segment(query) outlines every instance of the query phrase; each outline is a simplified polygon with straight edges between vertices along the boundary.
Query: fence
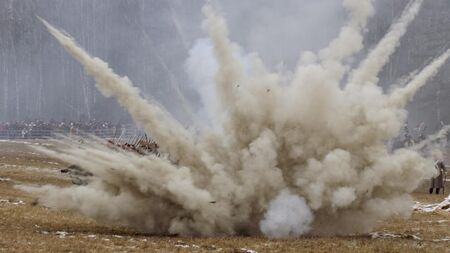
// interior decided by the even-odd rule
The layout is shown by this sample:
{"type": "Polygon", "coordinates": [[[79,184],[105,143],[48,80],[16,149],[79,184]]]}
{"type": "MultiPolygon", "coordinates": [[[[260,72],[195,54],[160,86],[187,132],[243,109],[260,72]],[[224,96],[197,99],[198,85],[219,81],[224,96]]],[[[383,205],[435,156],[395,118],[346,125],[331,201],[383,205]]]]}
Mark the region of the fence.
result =
{"type": "Polygon", "coordinates": [[[113,128],[97,129],[83,130],[73,129],[69,130],[61,129],[43,129],[21,130],[0,130],[0,140],[33,139],[42,139],[57,138],[62,135],[71,136],[78,136],[82,137],[91,136],[96,136],[100,138],[117,138],[128,139],[138,135],[142,135],[145,133],[141,130],[136,128],[130,127],[124,128],[113,128]]]}

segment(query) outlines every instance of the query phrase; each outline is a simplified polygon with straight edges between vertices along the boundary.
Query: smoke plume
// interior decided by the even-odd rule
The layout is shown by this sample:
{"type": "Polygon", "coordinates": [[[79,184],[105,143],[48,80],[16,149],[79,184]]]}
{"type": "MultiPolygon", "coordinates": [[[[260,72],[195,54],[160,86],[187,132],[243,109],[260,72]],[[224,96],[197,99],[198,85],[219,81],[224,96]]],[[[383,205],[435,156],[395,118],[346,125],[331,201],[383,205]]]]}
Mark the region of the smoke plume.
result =
{"type": "Polygon", "coordinates": [[[261,231],[267,236],[275,238],[296,237],[310,231],[310,224],[313,220],[313,215],[303,198],[292,194],[287,191],[282,191],[275,199],[270,202],[269,206],[264,218],[261,222],[261,231]]]}
{"type": "MultiPolygon", "coordinates": [[[[369,17],[374,13],[371,0],[343,0],[351,18],[331,43],[317,54],[310,52],[303,53],[291,78],[269,71],[255,52],[247,55],[245,64],[236,54],[238,46],[229,39],[226,21],[208,5],[203,8],[205,17],[204,28],[208,35],[215,58],[214,91],[218,101],[216,123],[221,129],[207,129],[194,133],[189,132],[155,104],[144,100],[128,78],[118,76],[100,59],[91,57],[67,35],[43,21],[50,32],[74,58],[84,65],[86,72],[95,78],[97,87],[104,95],[113,96],[158,143],[168,156],[139,156],[122,150],[109,148],[100,141],[87,141],[84,145],[66,140],[59,142],[56,150],[40,149],[44,153],[81,166],[95,175],[89,185],[64,188],[50,186],[21,188],[38,194],[40,202],[47,206],[72,210],[106,223],[122,224],[148,233],[210,236],[223,235],[255,235],[264,234],[271,237],[299,236],[306,233],[316,235],[342,235],[370,232],[377,222],[395,215],[410,215],[413,203],[409,194],[425,179],[432,177],[435,172],[432,161],[413,149],[388,150],[387,142],[400,132],[406,116],[405,106],[419,88],[434,76],[450,55],[446,52],[420,71],[414,72],[405,86],[386,93],[377,85],[377,75],[397,46],[409,23],[419,11],[422,0],[414,0],[392,26],[387,34],[355,70],[348,65],[348,60],[363,48],[363,32],[369,17]]],[[[200,65],[187,67],[189,71],[202,72],[200,65]]]]}

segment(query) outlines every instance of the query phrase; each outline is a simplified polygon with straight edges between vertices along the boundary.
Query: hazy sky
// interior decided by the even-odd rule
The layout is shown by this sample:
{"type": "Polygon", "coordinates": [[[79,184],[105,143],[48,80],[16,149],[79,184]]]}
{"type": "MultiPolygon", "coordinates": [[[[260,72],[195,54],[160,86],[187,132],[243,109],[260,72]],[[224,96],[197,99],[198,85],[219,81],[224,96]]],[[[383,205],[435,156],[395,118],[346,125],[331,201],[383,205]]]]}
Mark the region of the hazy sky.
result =
{"type": "MultiPolygon", "coordinates": [[[[85,75],[81,66],[65,53],[37,20],[35,14],[40,16],[71,34],[90,53],[107,61],[117,73],[128,76],[142,91],[145,96],[159,102],[183,122],[189,120],[182,103],[181,93],[195,111],[201,106],[197,102],[197,92],[186,76],[184,65],[189,51],[197,40],[206,37],[201,28],[202,15],[201,10],[204,0],[138,0],[102,1],[80,0],[67,1],[53,0],[6,0],[0,3],[0,120],[17,120],[29,118],[52,118],[56,119],[103,118],[115,121],[128,120],[127,114],[112,100],[104,98],[96,91],[91,78],[85,75]]],[[[346,19],[346,15],[339,1],[320,0],[252,1],[217,1],[213,4],[227,19],[230,29],[230,37],[239,44],[245,52],[258,52],[266,63],[275,70],[292,68],[298,60],[301,50],[317,50],[325,46],[336,34],[346,19]]],[[[450,33],[444,28],[450,17],[450,3],[445,0],[426,0],[420,13],[402,42],[400,50],[393,56],[392,61],[383,72],[382,83],[387,85],[399,77],[422,65],[424,61],[436,55],[450,37],[450,33]]],[[[417,101],[410,106],[411,121],[415,123],[424,120],[432,122],[450,119],[445,113],[447,106],[445,88],[448,66],[430,85],[418,94],[417,101]]],[[[401,12],[406,1],[378,0],[376,4],[377,13],[371,20],[366,36],[366,44],[373,45],[388,28],[391,20],[401,12]]]]}

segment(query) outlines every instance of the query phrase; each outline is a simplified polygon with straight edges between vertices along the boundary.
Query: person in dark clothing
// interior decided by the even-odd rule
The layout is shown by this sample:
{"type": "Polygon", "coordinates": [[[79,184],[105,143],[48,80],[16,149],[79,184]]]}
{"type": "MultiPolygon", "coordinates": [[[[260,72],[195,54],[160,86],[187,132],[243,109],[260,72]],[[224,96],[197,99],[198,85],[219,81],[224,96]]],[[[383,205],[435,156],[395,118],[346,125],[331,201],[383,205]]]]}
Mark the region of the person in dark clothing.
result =
{"type": "Polygon", "coordinates": [[[432,194],[434,189],[436,194],[439,194],[441,187],[444,191],[445,183],[446,168],[445,166],[443,162],[444,161],[438,160],[435,164],[435,168],[438,170],[439,174],[438,176],[431,179],[431,183],[429,191],[430,194],[432,194]]]}

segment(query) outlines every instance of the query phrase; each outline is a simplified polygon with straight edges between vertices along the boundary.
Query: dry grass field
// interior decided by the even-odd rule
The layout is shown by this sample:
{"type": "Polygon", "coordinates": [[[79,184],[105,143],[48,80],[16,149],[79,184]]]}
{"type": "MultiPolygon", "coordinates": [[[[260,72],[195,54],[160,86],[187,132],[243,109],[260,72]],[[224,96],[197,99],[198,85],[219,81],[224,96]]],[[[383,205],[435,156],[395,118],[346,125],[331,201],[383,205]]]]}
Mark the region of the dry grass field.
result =
{"type": "MultiPolygon", "coordinates": [[[[353,252],[450,252],[450,212],[441,211],[433,213],[414,212],[409,219],[393,219],[379,223],[376,232],[398,235],[394,238],[375,238],[371,235],[321,238],[317,237],[305,237],[297,239],[271,240],[260,237],[229,237],[207,238],[161,237],[137,233],[129,229],[99,224],[92,220],[73,213],[48,209],[34,204],[34,197],[13,187],[17,184],[44,184],[71,185],[70,177],[58,171],[67,165],[38,154],[22,143],[0,142],[0,252],[353,252]]],[[[445,195],[431,195],[418,193],[413,196],[422,203],[434,203],[442,200],[445,195]]]]}

